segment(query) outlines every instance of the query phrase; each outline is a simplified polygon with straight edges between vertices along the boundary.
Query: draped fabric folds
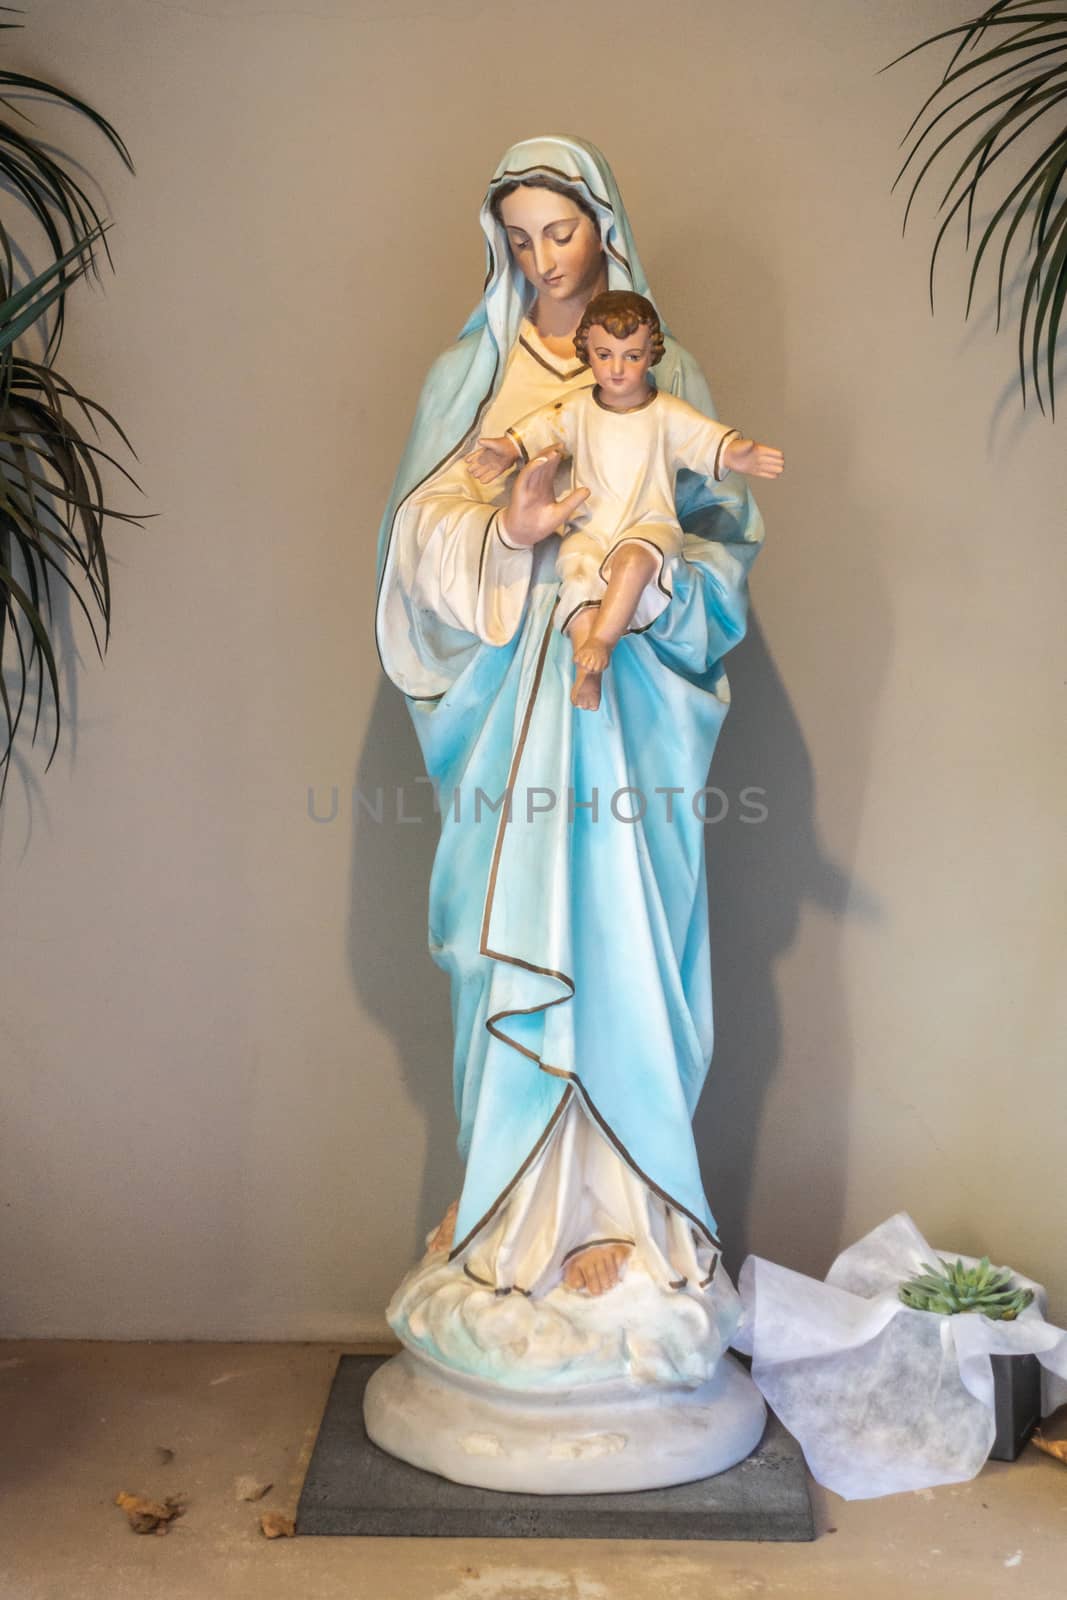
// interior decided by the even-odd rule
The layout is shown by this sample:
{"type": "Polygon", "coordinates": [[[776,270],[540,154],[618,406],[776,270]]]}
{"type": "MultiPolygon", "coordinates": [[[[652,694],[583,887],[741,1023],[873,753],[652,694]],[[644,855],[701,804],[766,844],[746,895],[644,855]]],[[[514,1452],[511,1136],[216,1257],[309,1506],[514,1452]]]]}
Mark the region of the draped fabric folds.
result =
{"type": "MultiPolygon", "coordinates": [[[[702,793],[729,695],[722,659],[745,631],[748,571],[763,539],[760,517],[742,480],[679,475],[676,509],[685,538],[669,604],[644,631],[623,638],[604,677],[600,711],[577,711],[569,701],[573,672],[569,641],[551,625],[559,593],[555,535],[531,550],[510,550],[497,535],[496,515],[508,489],[476,484],[461,463],[476,430],[498,432],[539,404],[591,381],[578,364],[547,360],[527,320],[529,292],[488,205],[497,183],[542,172],[574,185],[598,214],[610,285],[650,293],[611,171],[595,147],[575,139],[543,138],[514,146],[496,170],[481,215],[489,259],[485,292],[457,342],[436,362],[427,379],[380,534],[377,634],[384,670],[405,695],[429,774],[437,785],[442,825],[430,890],[429,949],[451,980],[455,1099],[466,1171],[452,1257],[500,1289],[547,1292],[582,1228],[615,1227],[664,1287],[704,1285],[713,1275],[718,1243],[698,1164],[690,1123],[711,1057],[713,1037],[702,793]],[[567,1160],[581,1160],[589,1178],[571,1193],[560,1175],[567,1160]],[[545,1221],[534,1227],[540,1183],[545,1221]]],[[[655,382],[713,417],[710,393],[694,361],[670,337],[655,382]]]]}

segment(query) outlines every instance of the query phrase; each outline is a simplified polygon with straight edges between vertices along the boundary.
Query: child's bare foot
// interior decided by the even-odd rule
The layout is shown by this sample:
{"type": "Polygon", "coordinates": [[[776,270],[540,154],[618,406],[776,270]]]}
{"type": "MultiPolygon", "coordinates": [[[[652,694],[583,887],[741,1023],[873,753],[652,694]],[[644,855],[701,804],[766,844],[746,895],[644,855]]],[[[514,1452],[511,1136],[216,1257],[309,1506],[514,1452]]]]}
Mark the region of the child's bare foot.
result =
{"type": "Polygon", "coordinates": [[[431,1253],[448,1253],[452,1247],[459,1204],[457,1199],[451,1203],[431,1239],[428,1248],[431,1253]]]}
{"type": "Polygon", "coordinates": [[[600,1295],[615,1287],[622,1277],[626,1262],[633,1248],[629,1243],[619,1241],[591,1245],[572,1256],[565,1264],[563,1275],[564,1285],[572,1290],[583,1291],[592,1295],[600,1295]]]}
{"type": "Polygon", "coordinates": [[[591,634],[576,647],[573,653],[575,665],[589,672],[599,674],[608,668],[613,648],[591,634]]]}
{"type": "Polygon", "coordinates": [[[601,674],[576,667],[576,674],[570,697],[573,704],[580,709],[598,710],[601,699],[601,674]]]}

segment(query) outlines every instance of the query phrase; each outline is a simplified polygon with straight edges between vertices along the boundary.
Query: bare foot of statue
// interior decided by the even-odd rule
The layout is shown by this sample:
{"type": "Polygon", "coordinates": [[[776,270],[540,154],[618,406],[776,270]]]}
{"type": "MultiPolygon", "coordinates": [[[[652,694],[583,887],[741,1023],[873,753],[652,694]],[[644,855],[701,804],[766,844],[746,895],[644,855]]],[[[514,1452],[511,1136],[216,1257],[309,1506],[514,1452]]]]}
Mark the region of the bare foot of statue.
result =
{"type": "Polygon", "coordinates": [[[634,1247],[624,1241],[592,1245],[571,1256],[564,1266],[563,1283],[567,1288],[595,1295],[603,1294],[617,1285],[623,1274],[626,1262],[634,1247]]]}
{"type": "Polygon", "coordinates": [[[601,675],[609,666],[613,650],[632,622],[641,593],[651,579],[661,557],[635,540],[623,542],[610,559],[610,574],[603,600],[580,608],[572,617],[567,630],[572,642],[575,676],[571,699],[574,705],[583,709],[598,710],[601,697],[601,675]]]}
{"type": "Polygon", "coordinates": [[[570,699],[579,709],[598,710],[601,699],[601,674],[609,665],[611,649],[592,637],[596,622],[596,607],[587,607],[576,614],[567,631],[572,644],[575,673],[570,699]]]}
{"type": "Polygon", "coordinates": [[[573,653],[576,666],[582,668],[591,673],[601,674],[609,666],[613,647],[592,633],[576,646],[573,653]]]}
{"type": "Polygon", "coordinates": [[[574,649],[575,679],[571,697],[573,703],[581,709],[599,709],[601,697],[601,674],[609,667],[613,646],[605,643],[592,634],[588,634],[574,649]]]}
{"type": "Polygon", "coordinates": [[[448,1208],[430,1241],[428,1248],[431,1253],[448,1253],[452,1247],[459,1204],[458,1200],[451,1203],[448,1208]]]}
{"type": "Polygon", "coordinates": [[[570,697],[573,704],[580,709],[598,710],[601,699],[601,673],[591,672],[581,668],[576,668],[576,674],[570,697]]]}

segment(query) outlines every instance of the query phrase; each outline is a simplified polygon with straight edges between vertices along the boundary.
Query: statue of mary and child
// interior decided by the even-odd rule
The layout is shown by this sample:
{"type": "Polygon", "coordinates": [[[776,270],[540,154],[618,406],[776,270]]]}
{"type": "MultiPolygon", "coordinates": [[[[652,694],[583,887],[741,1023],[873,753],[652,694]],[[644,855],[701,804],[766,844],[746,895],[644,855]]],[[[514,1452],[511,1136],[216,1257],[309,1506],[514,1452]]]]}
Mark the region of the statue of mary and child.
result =
{"type": "MultiPolygon", "coordinates": [[[[680,547],[650,575],[611,661],[594,715],[574,702],[575,652],[561,616],[560,533],[585,499],[567,461],[550,452],[486,483],[471,474],[468,458],[478,438],[507,435],[521,419],[593,385],[573,338],[589,301],[607,291],[633,291],[654,303],[613,174],[596,147],[576,138],[542,137],[513,146],[494,172],[480,214],[488,254],[484,292],[457,340],[431,365],[380,533],[376,632],[383,669],[404,696],[439,804],[441,830],[429,891],[429,952],[450,978],[455,1102],[465,1174],[462,1191],[392,1300],[388,1318],[411,1358],[464,1384],[531,1395],[698,1389],[712,1381],[740,1315],[700,1173],[691,1120],[712,1057],[713,1029],[703,810],[698,803],[730,697],[723,659],[745,634],[748,572],[763,540],[762,521],[742,477],[679,469],[673,491],[680,547]]],[[[663,351],[649,382],[713,419],[706,379],[664,320],[663,351]]]]}

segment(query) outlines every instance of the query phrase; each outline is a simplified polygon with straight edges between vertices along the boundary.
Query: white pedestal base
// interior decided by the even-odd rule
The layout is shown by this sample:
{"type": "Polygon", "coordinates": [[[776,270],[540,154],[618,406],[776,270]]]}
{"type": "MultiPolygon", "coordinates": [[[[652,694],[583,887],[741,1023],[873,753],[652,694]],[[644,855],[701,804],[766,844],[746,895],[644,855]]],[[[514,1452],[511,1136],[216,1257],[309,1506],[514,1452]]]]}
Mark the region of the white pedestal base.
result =
{"type": "Polygon", "coordinates": [[[413,1465],[461,1483],[500,1490],[551,1495],[625,1492],[673,1485],[704,1478],[726,1470],[749,1455],[759,1443],[766,1420],[764,1401],[742,1366],[724,1354],[712,1377],[695,1389],[618,1382],[546,1394],[517,1391],[447,1371],[406,1350],[377,1370],[367,1386],[364,1409],[367,1432],[376,1445],[413,1465]]]}

